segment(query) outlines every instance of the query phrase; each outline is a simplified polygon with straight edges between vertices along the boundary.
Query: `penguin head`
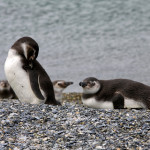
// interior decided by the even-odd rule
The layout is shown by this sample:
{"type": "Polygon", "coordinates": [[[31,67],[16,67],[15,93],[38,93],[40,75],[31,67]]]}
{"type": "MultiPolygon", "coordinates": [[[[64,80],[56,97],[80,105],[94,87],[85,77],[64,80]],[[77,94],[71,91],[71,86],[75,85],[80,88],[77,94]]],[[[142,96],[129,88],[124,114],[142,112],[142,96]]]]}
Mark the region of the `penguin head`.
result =
{"type": "Polygon", "coordinates": [[[7,90],[11,89],[10,88],[10,86],[8,82],[9,81],[2,80],[0,82],[0,91],[7,90]]]}
{"type": "Polygon", "coordinates": [[[18,54],[22,56],[24,58],[29,62],[31,62],[35,60],[37,58],[39,50],[39,47],[36,41],[30,37],[23,37],[19,39],[12,45],[12,46],[11,48],[16,50],[18,54]]]}
{"type": "Polygon", "coordinates": [[[93,77],[89,77],[89,78],[84,79],[82,83],[81,81],[79,84],[83,89],[83,93],[86,94],[94,94],[98,92],[100,88],[100,84],[99,80],[93,77]]]}
{"type": "Polygon", "coordinates": [[[53,82],[53,84],[54,90],[59,92],[60,91],[61,92],[70,85],[74,83],[72,82],[67,82],[63,80],[57,80],[53,82]]]}

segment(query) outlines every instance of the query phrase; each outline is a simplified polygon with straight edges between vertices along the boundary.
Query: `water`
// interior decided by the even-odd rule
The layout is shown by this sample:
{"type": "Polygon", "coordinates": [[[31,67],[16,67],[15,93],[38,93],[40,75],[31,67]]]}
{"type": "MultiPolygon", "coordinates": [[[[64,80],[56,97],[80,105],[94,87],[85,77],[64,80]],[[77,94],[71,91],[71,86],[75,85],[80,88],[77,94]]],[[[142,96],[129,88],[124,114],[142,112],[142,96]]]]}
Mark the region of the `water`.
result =
{"type": "Polygon", "coordinates": [[[30,36],[38,42],[40,49],[38,60],[46,70],[52,80],[61,79],[72,81],[74,81],[74,85],[70,86],[65,92],[78,92],[83,90],[78,85],[78,83],[87,77],[92,76],[103,79],[126,78],[142,82],[146,84],[150,85],[150,16],[150,4],[148,0],[140,1],[142,0],[125,0],[127,1],[119,0],[70,0],[35,0],[37,1],[29,0],[14,0],[16,1],[8,0],[1,0],[0,5],[0,79],[5,79],[4,69],[3,68],[4,62],[7,56],[8,50],[17,39],[24,36],[30,36]]]}

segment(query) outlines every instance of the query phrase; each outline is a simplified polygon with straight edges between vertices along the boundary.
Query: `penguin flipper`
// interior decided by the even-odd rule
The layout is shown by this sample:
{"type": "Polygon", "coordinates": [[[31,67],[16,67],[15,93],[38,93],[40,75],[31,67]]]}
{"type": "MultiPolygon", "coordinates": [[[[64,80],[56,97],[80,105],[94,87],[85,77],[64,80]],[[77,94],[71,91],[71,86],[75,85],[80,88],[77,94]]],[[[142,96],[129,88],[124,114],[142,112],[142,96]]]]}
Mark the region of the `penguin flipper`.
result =
{"type": "Polygon", "coordinates": [[[117,94],[112,98],[114,109],[124,109],[124,98],[121,94],[117,94]]]}
{"type": "Polygon", "coordinates": [[[41,89],[44,91],[44,94],[46,98],[45,104],[56,105],[61,105],[61,103],[55,99],[55,96],[53,86],[51,81],[47,74],[46,75],[46,72],[44,76],[40,76],[39,74],[39,80],[41,89]],[[48,82],[45,82],[46,81],[48,82]]]}
{"type": "Polygon", "coordinates": [[[40,86],[39,82],[39,78],[38,74],[34,69],[34,71],[29,69],[28,72],[31,86],[32,89],[37,98],[42,99],[40,100],[44,100],[45,99],[41,92],[40,87],[38,86],[40,86]]]}

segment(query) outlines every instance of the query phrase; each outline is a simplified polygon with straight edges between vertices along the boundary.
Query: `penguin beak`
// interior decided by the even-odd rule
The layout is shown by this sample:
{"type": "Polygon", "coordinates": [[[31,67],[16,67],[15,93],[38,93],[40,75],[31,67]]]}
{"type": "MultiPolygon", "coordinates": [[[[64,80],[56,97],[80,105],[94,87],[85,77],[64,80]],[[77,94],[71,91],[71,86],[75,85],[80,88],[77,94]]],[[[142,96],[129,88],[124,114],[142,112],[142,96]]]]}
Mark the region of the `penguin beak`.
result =
{"type": "Polygon", "coordinates": [[[79,85],[84,88],[85,87],[87,86],[87,83],[85,82],[80,82],[79,85]]]}

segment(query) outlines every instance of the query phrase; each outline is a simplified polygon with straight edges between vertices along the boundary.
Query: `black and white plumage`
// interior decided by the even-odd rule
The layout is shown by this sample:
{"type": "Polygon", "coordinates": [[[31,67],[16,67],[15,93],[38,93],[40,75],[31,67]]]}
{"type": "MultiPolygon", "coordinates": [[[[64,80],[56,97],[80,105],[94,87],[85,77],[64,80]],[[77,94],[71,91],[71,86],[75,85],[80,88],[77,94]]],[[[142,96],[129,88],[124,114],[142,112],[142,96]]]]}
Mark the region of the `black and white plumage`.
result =
{"type": "Polygon", "coordinates": [[[40,64],[36,59],[38,55],[39,49],[39,47],[36,41],[29,37],[23,37],[16,41],[12,46],[8,53],[7,59],[6,59],[4,68],[7,79],[12,88],[21,102],[25,102],[33,104],[38,104],[43,103],[55,105],[60,105],[60,103],[55,100],[54,91],[52,83],[49,77],[46,72],[40,64]]]}
{"type": "Polygon", "coordinates": [[[1,80],[0,83],[0,99],[16,99],[17,98],[14,92],[10,86],[8,82],[9,81],[3,80],[1,80]]]}
{"type": "Polygon", "coordinates": [[[83,89],[82,101],[84,105],[95,108],[106,108],[111,109],[130,108],[146,108],[150,109],[150,86],[148,86],[138,82],[126,79],[103,80],[99,80],[93,77],[88,77],[90,78],[87,78],[82,82],[79,83],[80,87],[81,85],[83,89]]]}
{"type": "Polygon", "coordinates": [[[63,92],[68,86],[73,84],[73,82],[61,80],[55,80],[54,82],[53,80],[53,84],[55,95],[55,97],[57,101],[62,102],[63,94],[63,92]]]}

